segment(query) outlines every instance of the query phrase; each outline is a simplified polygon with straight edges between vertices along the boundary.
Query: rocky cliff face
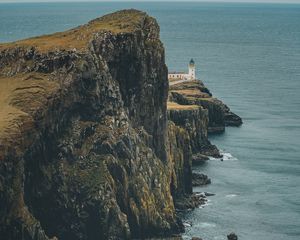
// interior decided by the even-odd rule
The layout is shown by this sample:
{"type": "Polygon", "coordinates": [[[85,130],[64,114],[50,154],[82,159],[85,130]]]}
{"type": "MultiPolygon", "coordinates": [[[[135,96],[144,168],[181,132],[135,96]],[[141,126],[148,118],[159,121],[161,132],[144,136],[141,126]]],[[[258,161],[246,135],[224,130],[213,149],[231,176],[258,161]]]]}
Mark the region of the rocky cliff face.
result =
{"type": "Polygon", "coordinates": [[[207,155],[218,154],[218,150],[207,140],[207,129],[224,124],[227,107],[214,112],[202,102],[202,94],[211,99],[209,91],[202,85],[194,85],[189,91],[197,90],[199,95],[190,98],[173,85],[167,112],[168,84],[163,45],[159,39],[159,27],[155,20],[142,12],[134,10],[125,10],[96,19],[87,24],[65,32],[0,45],[0,236],[6,239],[42,240],[53,239],[127,239],[169,235],[183,229],[176,215],[174,204],[180,197],[192,194],[192,176],[191,167],[193,155],[200,153],[207,155]]]}
{"type": "Polygon", "coordinates": [[[105,16],[82,26],[63,33],[29,39],[0,46],[1,121],[0,127],[0,234],[6,239],[48,239],[56,237],[60,239],[122,239],[155,235],[166,235],[179,229],[171,193],[171,177],[176,175],[167,156],[167,122],[166,103],[168,90],[167,69],[164,60],[164,50],[159,38],[159,28],[155,20],[142,12],[129,10],[105,16]]]}

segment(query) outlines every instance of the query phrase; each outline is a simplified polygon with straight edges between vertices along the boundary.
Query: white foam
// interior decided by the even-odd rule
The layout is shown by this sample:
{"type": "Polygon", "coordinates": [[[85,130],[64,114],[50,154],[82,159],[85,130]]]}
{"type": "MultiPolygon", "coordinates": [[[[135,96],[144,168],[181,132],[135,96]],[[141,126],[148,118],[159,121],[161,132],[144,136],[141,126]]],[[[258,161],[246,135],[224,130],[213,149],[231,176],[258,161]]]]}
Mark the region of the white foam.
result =
{"type": "Polygon", "coordinates": [[[188,222],[183,222],[184,227],[191,227],[192,225],[192,223],[188,222]]]}
{"type": "Polygon", "coordinates": [[[222,150],[220,150],[220,154],[222,155],[224,155],[220,158],[209,157],[209,160],[216,160],[221,161],[219,160],[223,161],[221,160],[226,161],[234,161],[238,160],[236,157],[232,156],[232,154],[228,152],[226,152],[222,150]]]}
{"type": "Polygon", "coordinates": [[[229,194],[224,197],[231,198],[236,197],[238,195],[234,194],[229,194]]]}
{"type": "Polygon", "coordinates": [[[198,225],[202,228],[215,228],[216,226],[216,224],[215,223],[203,222],[202,222],[198,225]]]}
{"type": "Polygon", "coordinates": [[[205,192],[199,192],[194,194],[197,196],[204,197],[206,197],[205,192]]]}
{"type": "Polygon", "coordinates": [[[222,235],[218,235],[220,236],[214,236],[214,238],[212,239],[217,240],[223,240],[224,238],[224,236],[222,235]]]}
{"type": "Polygon", "coordinates": [[[223,155],[222,159],[225,161],[230,160],[232,161],[239,160],[235,157],[231,155],[233,154],[224,152],[221,151],[222,156],[223,155]]]}
{"type": "Polygon", "coordinates": [[[197,208],[201,208],[201,209],[207,206],[212,205],[208,199],[204,204],[202,204],[197,208]]]}

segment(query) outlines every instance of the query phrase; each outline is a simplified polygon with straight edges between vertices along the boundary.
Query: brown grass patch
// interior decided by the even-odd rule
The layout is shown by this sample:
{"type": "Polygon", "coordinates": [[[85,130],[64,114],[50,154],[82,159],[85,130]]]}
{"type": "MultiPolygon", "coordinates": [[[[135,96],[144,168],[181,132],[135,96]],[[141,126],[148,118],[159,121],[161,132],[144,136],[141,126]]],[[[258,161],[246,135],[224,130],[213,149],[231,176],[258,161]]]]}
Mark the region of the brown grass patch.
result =
{"type": "Polygon", "coordinates": [[[170,110],[196,110],[200,108],[200,106],[196,105],[181,105],[175,102],[168,102],[167,105],[167,109],[170,110]]]}
{"type": "Polygon", "coordinates": [[[32,120],[31,113],[35,111],[40,107],[46,102],[49,95],[58,88],[57,83],[48,80],[46,75],[34,73],[30,74],[22,74],[11,77],[0,77],[0,138],[7,137],[8,135],[12,136],[17,135],[22,132],[23,128],[28,128],[32,120]]]}

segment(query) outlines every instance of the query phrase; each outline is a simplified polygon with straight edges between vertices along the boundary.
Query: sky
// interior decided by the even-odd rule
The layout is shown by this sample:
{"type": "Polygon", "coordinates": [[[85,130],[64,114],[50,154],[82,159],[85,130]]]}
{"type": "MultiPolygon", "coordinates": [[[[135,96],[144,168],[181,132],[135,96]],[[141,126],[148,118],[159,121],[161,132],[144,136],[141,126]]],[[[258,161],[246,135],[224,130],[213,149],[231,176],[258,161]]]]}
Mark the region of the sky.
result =
{"type": "MultiPolygon", "coordinates": [[[[188,1],[199,2],[253,2],[257,3],[261,2],[262,3],[300,3],[300,0],[190,0],[188,1]]],[[[83,2],[87,2],[88,1],[81,0],[0,0],[0,3],[15,2],[78,2],[82,1],[83,2]]],[[[169,2],[175,1],[173,0],[134,0],[136,1],[143,1],[141,2],[150,1],[171,1],[169,2]]],[[[109,1],[109,0],[87,0],[90,1],[97,2],[109,1]]],[[[110,0],[111,1],[120,1],[124,2],[129,1],[134,1],[132,0],[110,0]]],[[[181,0],[174,0],[176,1],[180,1],[181,0]]]]}

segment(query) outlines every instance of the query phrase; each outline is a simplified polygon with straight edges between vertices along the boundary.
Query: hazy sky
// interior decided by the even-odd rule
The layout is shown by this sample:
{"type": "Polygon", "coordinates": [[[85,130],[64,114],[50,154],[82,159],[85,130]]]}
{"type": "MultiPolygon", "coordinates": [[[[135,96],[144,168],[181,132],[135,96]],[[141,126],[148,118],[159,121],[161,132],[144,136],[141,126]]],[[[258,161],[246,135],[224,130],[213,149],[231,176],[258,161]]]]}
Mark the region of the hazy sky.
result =
{"type": "MultiPolygon", "coordinates": [[[[300,0],[191,0],[189,1],[208,2],[254,2],[259,3],[257,2],[268,3],[300,3],[300,0]]],[[[88,1],[80,0],[0,0],[0,3],[7,2],[73,2],[77,1],[76,2],[82,1],[80,2],[86,2],[88,1]]],[[[135,0],[138,1],[169,1],[171,2],[173,0],[135,0]]],[[[132,0],[111,0],[110,1],[120,1],[124,2],[129,1],[134,1],[132,0]]],[[[87,0],[90,1],[96,1],[100,2],[105,0],[87,0]]],[[[177,1],[181,1],[179,0],[174,0],[177,1]]],[[[107,0],[105,1],[109,1],[109,0],[107,0]]]]}

